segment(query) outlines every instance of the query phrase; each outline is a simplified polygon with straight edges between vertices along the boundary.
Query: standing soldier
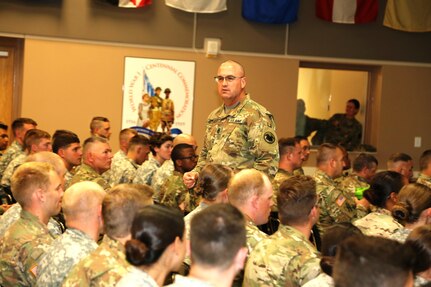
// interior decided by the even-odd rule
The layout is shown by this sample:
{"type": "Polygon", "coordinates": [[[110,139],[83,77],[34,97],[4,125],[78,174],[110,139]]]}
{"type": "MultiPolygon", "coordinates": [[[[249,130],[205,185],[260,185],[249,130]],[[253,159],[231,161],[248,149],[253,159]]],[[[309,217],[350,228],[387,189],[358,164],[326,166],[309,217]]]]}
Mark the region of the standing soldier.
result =
{"type": "Polygon", "coordinates": [[[170,133],[170,130],[174,122],[174,104],[173,100],[169,98],[171,91],[169,88],[166,88],[164,92],[165,94],[165,100],[164,98],[162,102],[161,115],[161,122],[162,132],[170,133]]]}

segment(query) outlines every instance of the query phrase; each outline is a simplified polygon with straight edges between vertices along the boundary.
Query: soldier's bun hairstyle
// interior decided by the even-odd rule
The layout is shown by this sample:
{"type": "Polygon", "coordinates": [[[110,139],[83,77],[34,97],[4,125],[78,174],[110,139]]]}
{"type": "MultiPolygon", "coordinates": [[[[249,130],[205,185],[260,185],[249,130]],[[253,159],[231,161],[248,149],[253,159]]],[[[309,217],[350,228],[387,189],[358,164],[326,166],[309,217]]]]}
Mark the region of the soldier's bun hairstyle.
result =
{"type": "Polygon", "coordinates": [[[196,188],[195,190],[197,194],[210,201],[215,200],[218,194],[223,191],[228,187],[228,184],[233,175],[232,169],[226,166],[219,164],[207,164],[200,173],[196,188]]]}
{"type": "Polygon", "coordinates": [[[337,223],[330,226],[324,234],[322,238],[322,248],[321,253],[322,257],[320,263],[321,268],[324,272],[330,276],[332,276],[332,271],[335,260],[336,252],[338,246],[342,242],[348,238],[355,236],[359,237],[358,240],[362,240],[359,236],[363,235],[360,229],[355,226],[349,222],[345,222],[341,223],[337,223]]]}
{"type": "Polygon", "coordinates": [[[431,208],[431,189],[424,185],[417,183],[413,183],[407,185],[402,188],[398,196],[398,201],[392,209],[392,213],[393,217],[403,224],[416,222],[419,218],[424,210],[431,208]]]}
{"type": "Polygon", "coordinates": [[[372,178],[369,189],[364,191],[364,196],[369,202],[375,206],[384,208],[387,200],[392,192],[398,194],[400,190],[403,186],[403,176],[399,173],[392,171],[384,171],[378,173],[372,178]]]}
{"type": "Polygon", "coordinates": [[[131,231],[132,239],[126,242],[126,259],[134,266],[150,265],[156,262],[170,244],[174,242],[177,237],[183,239],[184,225],[183,215],[178,211],[164,206],[156,205],[151,205],[145,207],[138,213],[133,221],[131,231]]]}

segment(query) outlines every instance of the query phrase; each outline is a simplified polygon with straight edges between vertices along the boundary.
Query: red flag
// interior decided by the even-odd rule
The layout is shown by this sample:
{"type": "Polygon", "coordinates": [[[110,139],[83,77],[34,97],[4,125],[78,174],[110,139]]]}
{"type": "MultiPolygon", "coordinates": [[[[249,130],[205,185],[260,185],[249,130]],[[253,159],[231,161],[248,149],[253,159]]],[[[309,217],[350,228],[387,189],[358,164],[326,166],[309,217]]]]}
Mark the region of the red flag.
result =
{"type": "Polygon", "coordinates": [[[316,16],[324,20],[337,23],[352,24],[365,23],[375,21],[377,17],[378,13],[378,0],[316,0],[316,16]]]}
{"type": "Polygon", "coordinates": [[[126,8],[141,8],[148,5],[152,4],[152,0],[120,0],[119,3],[119,7],[126,8]]]}

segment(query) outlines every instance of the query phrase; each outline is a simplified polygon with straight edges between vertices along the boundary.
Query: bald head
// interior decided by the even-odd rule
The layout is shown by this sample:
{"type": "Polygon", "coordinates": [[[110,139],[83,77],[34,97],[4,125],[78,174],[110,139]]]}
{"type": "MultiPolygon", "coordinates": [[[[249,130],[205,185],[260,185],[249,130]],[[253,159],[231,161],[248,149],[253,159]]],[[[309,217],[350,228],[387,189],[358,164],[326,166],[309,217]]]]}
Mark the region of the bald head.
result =
{"type": "Polygon", "coordinates": [[[64,214],[66,221],[85,220],[96,215],[98,211],[100,211],[102,202],[106,194],[103,188],[98,184],[94,182],[84,181],[73,185],[65,191],[62,202],[62,206],[64,214]]]}

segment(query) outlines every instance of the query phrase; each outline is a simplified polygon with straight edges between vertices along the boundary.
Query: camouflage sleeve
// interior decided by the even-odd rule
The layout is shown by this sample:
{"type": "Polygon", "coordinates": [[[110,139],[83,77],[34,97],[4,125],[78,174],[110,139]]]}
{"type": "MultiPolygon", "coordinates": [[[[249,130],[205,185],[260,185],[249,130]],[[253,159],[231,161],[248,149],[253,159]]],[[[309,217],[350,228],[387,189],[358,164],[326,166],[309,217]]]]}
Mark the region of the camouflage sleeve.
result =
{"type": "Polygon", "coordinates": [[[257,118],[250,118],[248,136],[251,143],[250,152],[255,157],[254,168],[263,172],[272,178],[274,177],[277,171],[279,158],[278,143],[277,136],[275,132],[275,123],[272,115],[268,112],[264,113],[260,113],[257,118]]]}
{"type": "Polygon", "coordinates": [[[316,257],[312,258],[309,258],[305,261],[300,258],[302,256],[298,256],[298,260],[292,259],[289,266],[286,270],[285,278],[286,278],[286,286],[301,286],[312,279],[318,276],[321,272],[320,264],[320,260],[316,257]]]}
{"type": "Polygon", "coordinates": [[[91,280],[90,280],[81,264],[78,263],[78,264],[74,266],[67,276],[65,280],[63,281],[61,286],[64,287],[89,287],[91,283],[91,280]]]}
{"type": "Polygon", "coordinates": [[[359,123],[357,123],[350,131],[349,138],[347,142],[346,143],[346,149],[349,150],[353,150],[359,146],[361,142],[362,134],[362,125],[359,123]]]}
{"type": "Polygon", "coordinates": [[[208,146],[209,143],[208,138],[209,132],[208,123],[207,125],[204,138],[203,146],[199,155],[198,162],[196,166],[193,170],[194,171],[200,173],[200,172],[205,165],[207,164],[208,146]]]}
{"type": "Polygon", "coordinates": [[[360,217],[362,214],[357,212],[356,203],[352,196],[343,192],[339,188],[335,188],[328,194],[328,198],[327,209],[330,217],[337,223],[342,222],[349,222],[360,217]]]}

